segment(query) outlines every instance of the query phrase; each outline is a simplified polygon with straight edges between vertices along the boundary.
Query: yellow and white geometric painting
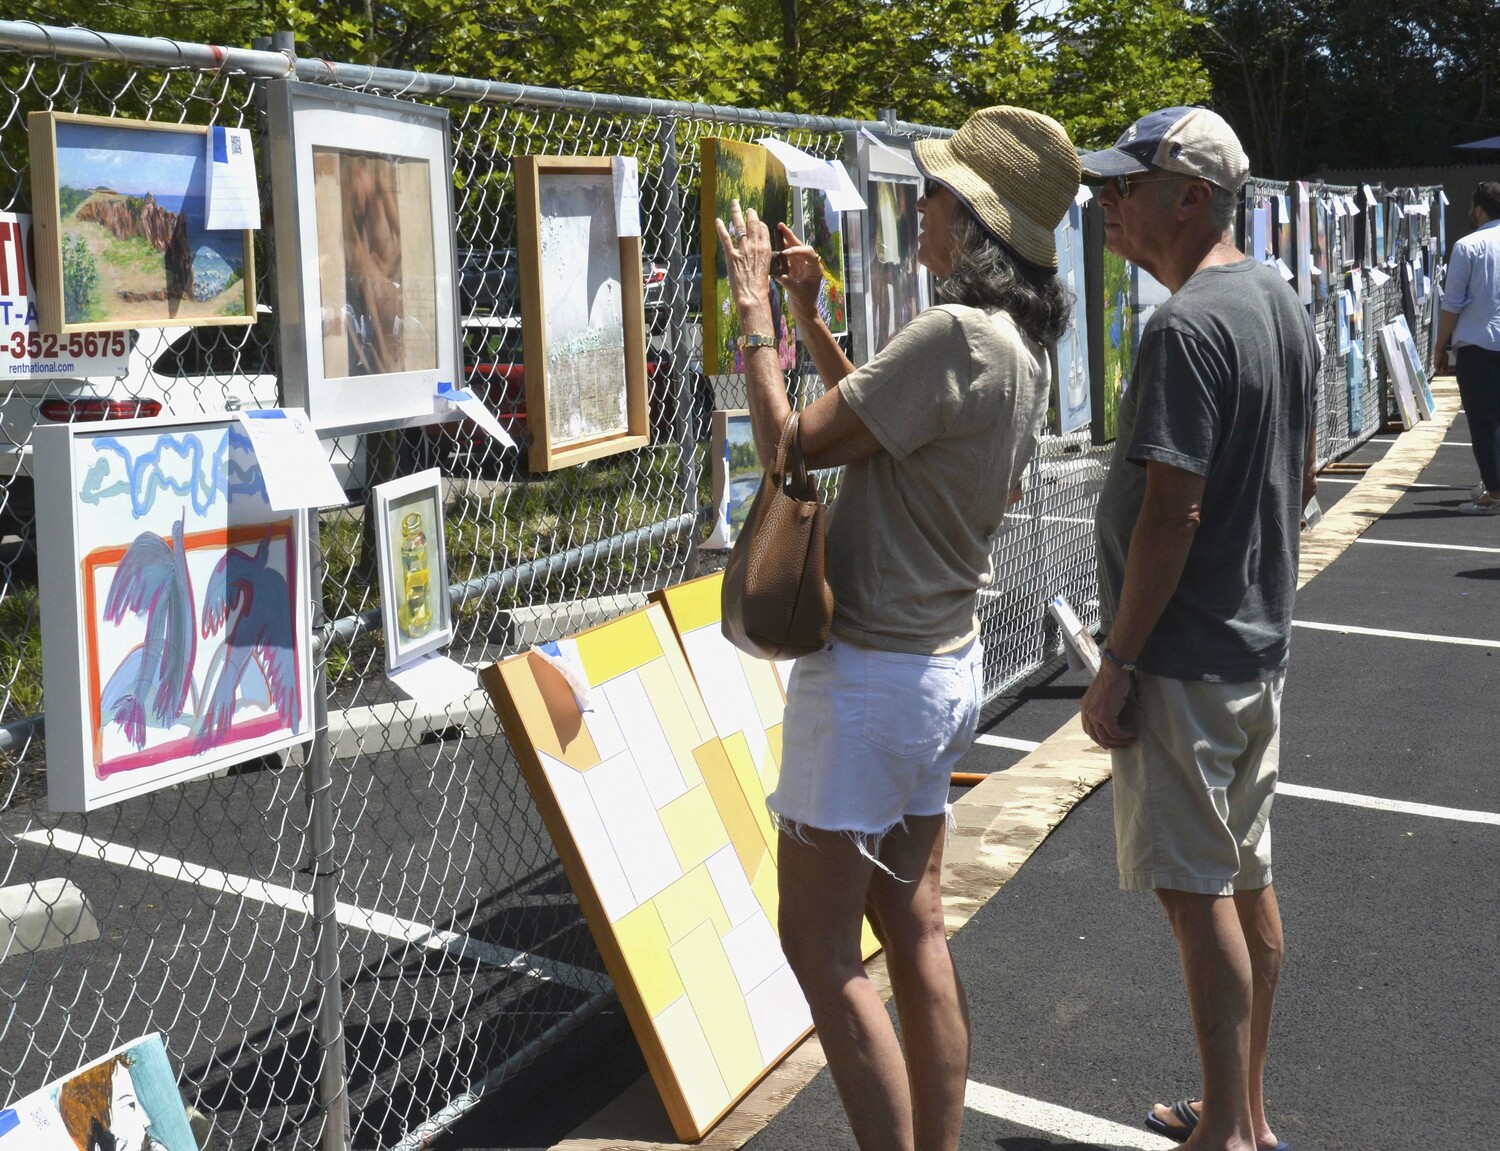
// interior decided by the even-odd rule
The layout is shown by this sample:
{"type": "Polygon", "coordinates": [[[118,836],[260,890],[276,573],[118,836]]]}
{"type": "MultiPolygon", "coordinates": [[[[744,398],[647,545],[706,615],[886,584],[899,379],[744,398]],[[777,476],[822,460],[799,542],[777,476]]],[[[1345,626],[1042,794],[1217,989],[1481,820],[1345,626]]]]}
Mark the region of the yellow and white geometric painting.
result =
{"type": "Polygon", "coordinates": [[[810,1014],[776,937],[775,835],[765,811],[763,767],[776,761],[764,723],[738,740],[721,741],[663,608],[654,606],[575,636],[576,652],[590,689],[590,711],[582,711],[561,674],[535,653],[513,657],[481,673],[611,975],[679,1138],[698,1139],[812,1028],[810,1014]]]}

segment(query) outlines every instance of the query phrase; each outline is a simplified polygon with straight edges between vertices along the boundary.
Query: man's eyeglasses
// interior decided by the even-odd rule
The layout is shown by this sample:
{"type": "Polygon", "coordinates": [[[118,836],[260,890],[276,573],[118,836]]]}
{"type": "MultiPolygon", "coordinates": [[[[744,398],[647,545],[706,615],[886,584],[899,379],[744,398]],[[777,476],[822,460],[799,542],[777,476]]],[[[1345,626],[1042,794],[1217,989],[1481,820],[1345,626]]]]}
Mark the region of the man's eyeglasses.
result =
{"type": "Polygon", "coordinates": [[[1138,172],[1126,175],[1118,175],[1107,177],[1104,184],[1113,189],[1118,199],[1123,200],[1129,199],[1134,187],[1140,184],[1182,178],[1175,175],[1144,176],[1138,172]]]}

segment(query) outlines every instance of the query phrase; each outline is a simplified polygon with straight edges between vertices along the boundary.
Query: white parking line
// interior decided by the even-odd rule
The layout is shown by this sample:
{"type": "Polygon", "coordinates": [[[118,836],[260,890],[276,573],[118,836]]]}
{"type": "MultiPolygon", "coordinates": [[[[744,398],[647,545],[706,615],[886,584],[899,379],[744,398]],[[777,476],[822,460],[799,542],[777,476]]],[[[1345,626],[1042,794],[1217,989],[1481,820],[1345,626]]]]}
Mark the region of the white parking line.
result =
{"type": "Polygon", "coordinates": [[[1377,539],[1362,536],[1357,539],[1356,543],[1438,550],[1448,550],[1494,554],[1500,554],[1500,547],[1492,547],[1468,545],[1445,544],[1377,539]]]}
{"type": "MultiPolygon", "coordinates": [[[[205,867],[135,848],[54,829],[25,832],[18,838],[40,846],[53,847],[88,858],[279,907],[305,915],[313,914],[312,895],[295,889],[205,867]]],[[[336,904],[336,919],[342,926],[467,959],[582,990],[596,990],[602,979],[597,973],[477,940],[463,934],[371,911],[346,903],[336,904]]]]}
{"type": "Polygon", "coordinates": [[[1339,484],[1348,484],[1352,485],[1361,482],[1362,477],[1344,477],[1320,475],[1317,478],[1318,484],[1330,483],[1339,484]]]}
{"type": "Polygon", "coordinates": [[[965,1104],[968,1109],[1050,1134],[1082,1145],[1155,1151],[1175,1146],[1166,1137],[1060,1106],[1043,1102],[970,1080],[966,1082],[965,1104]]]}
{"type": "Polygon", "coordinates": [[[1496,826],[1500,826],[1500,813],[1470,810],[1396,800],[1288,783],[1277,783],[1277,794],[1323,801],[1380,811],[1496,826]]]}
{"type": "Polygon", "coordinates": [[[1361,635],[1486,648],[1500,648],[1500,641],[1465,637],[1459,637],[1362,627],[1351,625],[1294,620],[1292,626],[1310,629],[1357,635],[1361,635]]]}
{"type": "Polygon", "coordinates": [[[980,744],[1022,751],[1031,751],[1040,746],[1040,741],[1031,741],[991,734],[976,735],[974,742],[980,744]]]}
{"type": "Polygon", "coordinates": [[[1471,442],[1443,441],[1439,446],[1450,446],[1470,448],[1473,446],[1471,442]]]}

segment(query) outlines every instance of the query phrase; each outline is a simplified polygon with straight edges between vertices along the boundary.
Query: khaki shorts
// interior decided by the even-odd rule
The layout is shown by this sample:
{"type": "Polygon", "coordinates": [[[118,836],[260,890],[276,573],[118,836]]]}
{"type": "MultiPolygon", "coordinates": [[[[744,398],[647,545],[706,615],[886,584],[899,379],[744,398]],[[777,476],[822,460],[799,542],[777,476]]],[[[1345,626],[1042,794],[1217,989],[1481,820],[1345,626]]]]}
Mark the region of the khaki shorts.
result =
{"type": "Polygon", "coordinates": [[[1272,882],[1269,820],[1278,775],[1280,706],[1285,672],[1265,681],[1227,683],[1181,680],[1136,671],[1122,722],[1137,734],[1130,747],[1112,752],[1119,883],[1124,890],[1168,889],[1220,896],[1266,887],[1272,882]]]}

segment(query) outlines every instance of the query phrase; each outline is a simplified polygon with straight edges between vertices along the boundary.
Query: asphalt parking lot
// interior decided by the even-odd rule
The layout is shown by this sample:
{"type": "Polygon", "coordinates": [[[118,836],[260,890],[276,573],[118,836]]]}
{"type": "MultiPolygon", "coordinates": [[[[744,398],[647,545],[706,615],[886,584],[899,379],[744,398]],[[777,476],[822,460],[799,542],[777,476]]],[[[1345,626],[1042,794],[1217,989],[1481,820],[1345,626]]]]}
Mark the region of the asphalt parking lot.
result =
{"type": "MultiPolygon", "coordinates": [[[[1461,415],[1428,465],[1381,519],[1300,592],[1283,715],[1282,789],[1275,815],[1276,876],[1289,941],[1266,1092],[1274,1126],[1296,1151],[1405,1151],[1424,1146],[1490,1147],[1500,1120],[1493,1069],[1500,1046],[1500,799],[1492,782],[1497,727],[1493,697],[1500,643],[1500,520],[1456,514],[1476,479],[1461,415]]],[[[1013,1151],[1082,1151],[1173,1146],[1140,1126],[1149,1104],[1193,1095],[1199,1074],[1173,943],[1155,900],[1116,889],[1110,784],[1080,802],[1013,878],[952,939],[976,1023],[964,1147],[1013,1151]]],[[[606,1014],[564,1073],[538,1068],[535,1089],[477,1113],[440,1144],[444,1151],[548,1147],[645,1072],[627,1028],[606,1014]]],[[[988,707],[985,734],[959,770],[1004,771],[1074,715],[1086,681],[1054,664],[988,707]]],[[[826,1069],[745,1146],[754,1151],[855,1148],[826,1069]]],[[[1319,500],[1332,508],[1360,477],[1324,475],[1319,500]]],[[[1376,463],[1396,439],[1388,433],[1367,443],[1345,463],[1376,463]]]]}

